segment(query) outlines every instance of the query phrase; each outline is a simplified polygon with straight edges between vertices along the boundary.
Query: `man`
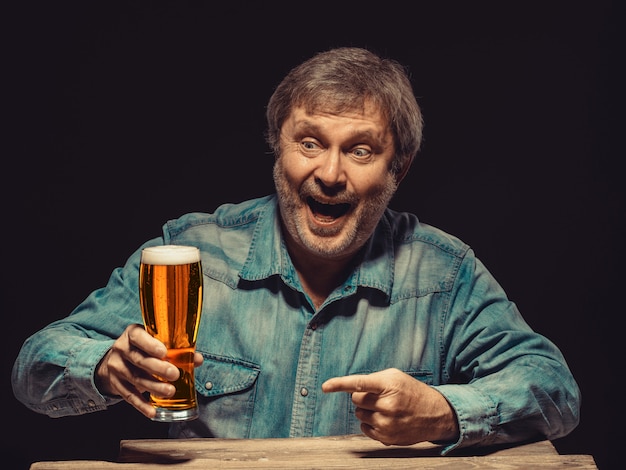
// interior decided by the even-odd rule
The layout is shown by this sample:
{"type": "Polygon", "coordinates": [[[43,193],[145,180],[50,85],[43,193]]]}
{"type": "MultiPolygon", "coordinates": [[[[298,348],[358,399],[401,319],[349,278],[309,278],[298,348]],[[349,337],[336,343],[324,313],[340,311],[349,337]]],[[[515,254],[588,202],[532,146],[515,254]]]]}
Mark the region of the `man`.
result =
{"type": "Polygon", "coordinates": [[[357,48],[339,48],[319,54],[292,70],[274,92],[267,107],[268,141],[276,156],[274,171],[277,195],[220,207],[212,214],[189,214],[165,224],[162,237],[146,242],[111,277],[107,286],[92,293],[71,315],[44,328],[26,341],[14,366],[13,385],[16,396],[29,408],[55,417],[98,411],[124,399],[149,418],[156,413],[145,399],[145,391],[170,397],[173,385],[154,379],[154,374],[171,381],[178,377],[178,369],[164,360],[166,347],[143,330],[138,295],[138,268],[141,248],[161,244],[195,245],[201,249],[204,274],[204,301],[196,355],[196,383],[200,404],[200,418],[170,425],[171,437],[284,437],[363,433],[386,444],[407,445],[423,441],[442,443],[442,454],[458,447],[516,442],[536,438],[556,439],[569,433],[579,422],[580,391],[556,345],[530,329],[511,301],[468,246],[456,238],[387,207],[421,145],[422,117],[404,69],[398,64],[357,48]]]}

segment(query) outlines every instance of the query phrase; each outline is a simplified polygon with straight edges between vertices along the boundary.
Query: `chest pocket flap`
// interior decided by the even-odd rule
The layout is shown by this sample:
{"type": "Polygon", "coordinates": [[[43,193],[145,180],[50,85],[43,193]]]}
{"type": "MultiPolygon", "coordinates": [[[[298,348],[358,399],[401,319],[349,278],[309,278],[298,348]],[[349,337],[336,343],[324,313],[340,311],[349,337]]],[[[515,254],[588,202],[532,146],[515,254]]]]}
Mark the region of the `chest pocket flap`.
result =
{"type": "Polygon", "coordinates": [[[223,395],[244,391],[252,387],[256,381],[260,371],[260,367],[253,363],[237,359],[206,354],[202,353],[204,360],[203,364],[195,370],[195,382],[197,391],[203,396],[208,397],[223,395]]]}

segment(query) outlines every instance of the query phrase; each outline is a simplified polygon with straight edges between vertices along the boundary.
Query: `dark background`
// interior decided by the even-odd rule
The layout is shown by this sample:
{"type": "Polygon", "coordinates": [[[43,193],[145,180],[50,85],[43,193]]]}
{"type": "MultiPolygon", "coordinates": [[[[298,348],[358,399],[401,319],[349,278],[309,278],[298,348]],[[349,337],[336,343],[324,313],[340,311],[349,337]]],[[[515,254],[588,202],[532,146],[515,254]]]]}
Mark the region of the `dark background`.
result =
{"type": "Polygon", "coordinates": [[[623,185],[620,173],[623,148],[617,141],[619,30],[618,8],[608,1],[478,2],[385,2],[267,2],[162,2],[157,1],[27,2],[2,7],[3,134],[1,307],[4,335],[2,359],[4,432],[2,458],[23,469],[33,460],[116,458],[120,439],[165,436],[165,425],[150,422],[124,404],[103,413],[54,420],[27,410],[11,394],[10,369],[23,339],[48,323],[66,315],[94,289],[105,284],[111,271],[145,240],[159,235],[163,222],[189,211],[212,211],[217,205],[271,193],[271,159],[264,141],[264,107],[275,85],[292,66],[330,46],[358,45],[395,58],[409,67],[426,122],[424,147],[391,206],[409,211],[469,243],[518,305],[530,325],[553,340],[563,351],[583,393],[581,425],[567,437],[554,442],[560,452],[593,454],[600,468],[611,468],[622,427],[623,398],[617,387],[618,329],[624,312],[621,300],[624,227],[623,185]]]}

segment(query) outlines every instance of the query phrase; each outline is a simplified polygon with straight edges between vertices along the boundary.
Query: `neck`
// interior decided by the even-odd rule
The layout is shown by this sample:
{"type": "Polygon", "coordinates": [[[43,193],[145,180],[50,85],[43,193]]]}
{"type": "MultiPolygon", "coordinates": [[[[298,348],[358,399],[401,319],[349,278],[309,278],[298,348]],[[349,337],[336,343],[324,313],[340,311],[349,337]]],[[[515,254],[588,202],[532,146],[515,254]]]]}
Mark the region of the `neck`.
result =
{"type": "Polygon", "coordinates": [[[327,298],[333,290],[344,282],[350,266],[349,260],[341,263],[315,262],[306,261],[303,263],[294,260],[294,265],[304,290],[309,296],[317,310],[327,298]]]}
{"type": "Polygon", "coordinates": [[[344,282],[349,273],[354,255],[346,256],[335,259],[319,258],[304,250],[290,239],[289,235],[286,235],[287,240],[287,248],[301,283],[303,289],[311,299],[316,309],[320,307],[333,290],[344,282]]]}

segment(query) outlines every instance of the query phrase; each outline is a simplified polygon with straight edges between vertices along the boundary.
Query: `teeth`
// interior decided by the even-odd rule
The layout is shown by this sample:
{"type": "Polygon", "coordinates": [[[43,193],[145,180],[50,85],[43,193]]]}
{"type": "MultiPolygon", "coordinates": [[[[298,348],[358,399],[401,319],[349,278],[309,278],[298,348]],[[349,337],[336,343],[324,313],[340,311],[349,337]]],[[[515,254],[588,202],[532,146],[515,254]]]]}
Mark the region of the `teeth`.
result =
{"type": "Polygon", "coordinates": [[[314,217],[321,222],[331,222],[335,220],[335,218],[331,216],[326,216],[319,213],[314,213],[314,217]]]}

